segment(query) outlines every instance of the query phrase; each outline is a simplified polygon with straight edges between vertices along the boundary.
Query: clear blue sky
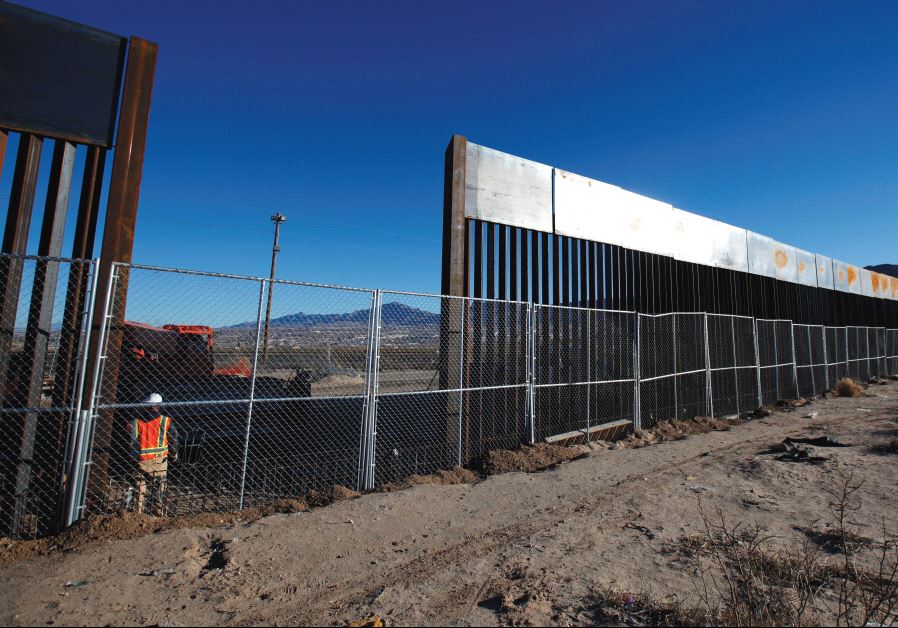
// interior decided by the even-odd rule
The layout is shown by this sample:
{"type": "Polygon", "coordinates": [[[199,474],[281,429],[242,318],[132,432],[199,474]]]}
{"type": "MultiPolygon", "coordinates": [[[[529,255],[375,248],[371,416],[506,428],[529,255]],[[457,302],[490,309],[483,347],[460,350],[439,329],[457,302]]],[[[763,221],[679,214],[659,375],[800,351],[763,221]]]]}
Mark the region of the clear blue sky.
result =
{"type": "Polygon", "coordinates": [[[141,263],[265,275],[270,261],[271,212],[286,213],[279,267],[280,277],[352,285],[430,291],[439,290],[443,151],[453,131],[479,143],[609,182],[804,248],[863,265],[898,261],[898,12],[897,2],[488,2],[216,2],[19,0],[21,4],[117,33],[138,35],[160,44],[134,258],[141,263]]]}

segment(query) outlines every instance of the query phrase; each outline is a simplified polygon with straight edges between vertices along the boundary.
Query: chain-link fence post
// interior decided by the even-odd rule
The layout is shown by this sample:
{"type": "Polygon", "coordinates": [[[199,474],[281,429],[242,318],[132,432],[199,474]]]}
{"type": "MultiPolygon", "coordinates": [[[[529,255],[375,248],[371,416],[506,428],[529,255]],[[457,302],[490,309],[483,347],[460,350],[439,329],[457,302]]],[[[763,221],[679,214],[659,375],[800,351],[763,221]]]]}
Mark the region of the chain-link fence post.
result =
{"type": "Polygon", "coordinates": [[[526,377],[527,384],[525,406],[526,415],[525,420],[529,442],[533,445],[536,441],[536,430],[535,389],[536,347],[535,335],[536,331],[535,320],[535,310],[532,303],[528,301],[526,312],[526,335],[527,339],[526,352],[526,360],[527,364],[526,377]]]}
{"type": "MultiPolygon", "coordinates": [[[[243,509],[245,493],[245,488],[251,431],[258,362],[260,348],[263,313],[263,305],[265,298],[266,285],[269,280],[261,279],[260,284],[257,318],[257,330],[250,376],[249,396],[244,443],[239,498],[239,509],[243,509]]],[[[268,285],[269,291],[272,286],[268,285]]]]}
{"type": "Polygon", "coordinates": [[[795,400],[801,397],[798,380],[797,361],[795,350],[795,341],[794,322],[790,321],[791,342],[793,374],[793,380],[795,391],[795,400]]]}
{"type": "Polygon", "coordinates": [[[679,420],[679,406],[678,391],[677,374],[678,370],[677,353],[677,314],[671,314],[672,322],[672,342],[673,364],[673,400],[674,418],[679,420]]]}
{"type": "Polygon", "coordinates": [[[710,347],[709,344],[709,336],[708,313],[703,313],[704,335],[704,352],[705,372],[706,376],[705,381],[705,395],[706,409],[709,413],[709,416],[714,417],[713,393],[711,377],[710,347]]]}
{"type": "Polygon", "coordinates": [[[735,326],[736,317],[732,316],[730,317],[731,327],[731,335],[732,351],[734,371],[734,385],[735,395],[736,415],[741,417],[740,400],[739,373],[739,364],[737,356],[735,326]]]}
{"type": "Polygon", "coordinates": [[[633,357],[634,391],[633,389],[634,399],[633,427],[636,431],[641,429],[641,386],[640,382],[641,376],[641,351],[640,328],[640,315],[638,312],[633,314],[633,357]]]}
{"type": "Polygon", "coordinates": [[[828,329],[824,324],[823,329],[823,358],[825,374],[825,390],[830,390],[829,358],[828,349],[828,329]]]}
{"type": "Polygon", "coordinates": [[[376,437],[376,424],[377,384],[379,369],[379,348],[381,321],[381,310],[382,292],[378,288],[372,294],[372,303],[369,315],[368,341],[366,363],[365,401],[363,407],[362,427],[360,445],[358,491],[373,490],[375,480],[374,476],[376,437]]]}
{"type": "Polygon", "coordinates": [[[758,328],[757,319],[753,317],[753,326],[754,350],[756,366],[756,373],[758,397],[758,406],[759,408],[763,407],[763,394],[761,384],[761,369],[759,349],[758,328]]]}
{"type": "Polygon", "coordinates": [[[461,313],[459,359],[459,382],[458,401],[457,426],[457,458],[456,463],[460,468],[463,464],[463,419],[464,397],[465,381],[464,377],[465,371],[465,339],[466,329],[465,324],[468,313],[468,303],[467,299],[460,299],[461,313]]]}
{"type": "MultiPolygon", "coordinates": [[[[85,469],[87,449],[86,445],[93,402],[92,395],[88,401],[88,410],[80,410],[85,396],[86,372],[90,353],[89,349],[93,322],[93,315],[99,276],[99,260],[92,260],[93,274],[90,286],[90,294],[86,301],[85,310],[82,316],[85,331],[81,340],[83,349],[79,361],[77,381],[75,388],[76,393],[72,409],[73,427],[70,431],[70,450],[66,462],[66,475],[68,479],[63,514],[63,527],[70,527],[79,517],[84,505],[83,495],[80,491],[81,479],[85,469]]],[[[104,317],[107,312],[110,292],[104,305],[104,317]]],[[[100,332],[100,342],[97,346],[102,346],[104,324],[100,332]]]]}

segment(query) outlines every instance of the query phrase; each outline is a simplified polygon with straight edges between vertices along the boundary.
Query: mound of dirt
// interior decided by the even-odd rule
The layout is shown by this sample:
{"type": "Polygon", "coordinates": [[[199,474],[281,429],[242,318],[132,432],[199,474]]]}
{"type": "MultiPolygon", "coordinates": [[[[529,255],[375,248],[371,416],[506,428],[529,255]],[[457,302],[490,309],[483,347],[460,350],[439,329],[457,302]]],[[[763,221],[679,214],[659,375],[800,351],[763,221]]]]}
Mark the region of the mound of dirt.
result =
{"type": "Polygon", "coordinates": [[[374,490],[377,492],[392,492],[405,489],[413,486],[426,485],[443,485],[472,484],[481,480],[481,476],[472,470],[456,467],[451,470],[441,470],[432,474],[424,475],[415,474],[401,481],[380,486],[374,490]]]}
{"type": "Polygon", "coordinates": [[[329,505],[333,503],[359,497],[359,493],[344,486],[338,485],[334,485],[324,491],[309,491],[306,496],[306,501],[310,507],[321,507],[329,505]]]}
{"type": "Polygon", "coordinates": [[[637,430],[613,445],[613,449],[633,449],[647,446],[653,444],[675,440],[680,440],[692,435],[708,433],[712,431],[724,431],[729,430],[735,425],[743,423],[743,419],[715,419],[711,417],[698,416],[691,420],[681,420],[661,421],[649,430],[637,430]]]}
{"type": "Polygon", "coordinates": [[[587,455],[585,451],[578,447],[571,447],[542,443],[534,445],[526,445],[514,450],[492,450],[485,455],[481,465],[482,471],[485,475],[493,475],[512,472],[538,472],[561,463],[583,457],[587,455]]]}

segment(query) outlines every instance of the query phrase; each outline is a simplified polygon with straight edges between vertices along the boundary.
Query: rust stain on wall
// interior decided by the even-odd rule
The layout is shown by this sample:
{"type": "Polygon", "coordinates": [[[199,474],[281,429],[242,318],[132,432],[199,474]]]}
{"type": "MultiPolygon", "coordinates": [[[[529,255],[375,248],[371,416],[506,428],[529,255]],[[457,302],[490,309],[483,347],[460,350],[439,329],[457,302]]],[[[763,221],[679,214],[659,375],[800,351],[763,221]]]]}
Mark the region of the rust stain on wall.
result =
{"type": "Polygon", "coordinates": [[[845,273],[841,270],[837,272],[837,275],[840,283],[844,283],[845,281],[845,273]]]}
{"type": "Polygon", "coordinates": [[[775,263],[777,268],[781,269],[785,268],[788,264],[788,257],[785,251],[781,249],[777,248],[775,252],[775,263]]]}
{"type": "Polygon", "coordinates": [[[847,272],[848,276],[848,285],[852,285],[857,282],[858,278],[858,273],[856,268],[852,266],[848,266],[847,272]]]}
{"type": "Polygon", "coordinates": [[[878,273],[874,272],[871,272],[871,281],[872,289],[874,294],[878,294],[880,290],[880,279],[878,273]]]}
{"type": "Polygon", "coordinates": [[[892,297],[894,298],[898,298],[898,278],[892,278],[891,281],[891,285],[892,297]]]}
{"type": "Polygon", "coordinates": [[[807,264],[804,262],[800,262],[799,265],[799,273],[803,273],[805,272],[807,268],[807,264]]]}

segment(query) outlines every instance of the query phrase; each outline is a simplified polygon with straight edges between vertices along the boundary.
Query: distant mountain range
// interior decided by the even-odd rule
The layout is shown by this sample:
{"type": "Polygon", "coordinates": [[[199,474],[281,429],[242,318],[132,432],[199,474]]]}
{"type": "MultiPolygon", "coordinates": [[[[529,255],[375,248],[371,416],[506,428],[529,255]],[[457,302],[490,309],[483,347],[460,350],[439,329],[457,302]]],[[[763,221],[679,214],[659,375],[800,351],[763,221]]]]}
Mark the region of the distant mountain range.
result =
{"type": "Polygon", "coordinates": [[[881,264],[877,265],[866,266],[866,269],[894,277],[898,277],[898,264],[881,264]]]}
{"type": "MultiPolygon", "coordinates": [[[[301,312],[272,319],[269,325],[274,328],[299,327],[311,327],[367,324],[369,315],[369,309],[360,309],[348,313],[328,314],[306,314],[301,312]]],[[[381,305],[381,324],[387,326],[432,326],[439,325],[440,315],[397,302],[381,305]]],[[[231,328],[252,328],[256,327],[256,322],[252,321],[238,324],[231,328]]]]}

